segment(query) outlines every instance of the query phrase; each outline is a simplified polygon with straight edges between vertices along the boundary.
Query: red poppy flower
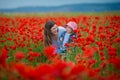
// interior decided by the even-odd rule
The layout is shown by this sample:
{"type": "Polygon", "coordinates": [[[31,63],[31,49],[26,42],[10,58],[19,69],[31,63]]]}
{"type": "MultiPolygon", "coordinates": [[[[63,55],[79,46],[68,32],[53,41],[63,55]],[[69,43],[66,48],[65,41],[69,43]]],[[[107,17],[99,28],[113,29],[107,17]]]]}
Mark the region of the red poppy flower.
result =
{"type": "Polygon", "coordinates": [[[29,51],[32,51],[32,48],[28,48],[29,51]]]}
{"type": "Polygon", "coordinates": [[[94,42],[94,36],[93,35],[89,35],[86,39],[86,41],[89,41],[94,42]]]}
{"type": "Polygon", "coordinates": [[[96,48],[94,48],[86,47],[83,54],[84,58],[91,58],[94,54],[96,52],[96,48]]]}
{"type": "Polygon", "coordinates": [[[71,71],[71,73],[72,75],[76,75],[80,74],[85,71],[86,67],[84,65],[80,64],[76,65],[71,71]]]}
{"type": "Polygon", "coordinates": [[[99,36],[102,40],[103,39],[105,38],[105,34],[101,33],[100,32],[99,36]]]}
{"type": "Polygon", "coordinates": [[[56,52],[56,48],[55,47],[51,45],[51,46],[46,47],[44,51],[46,56],[51,57],[55,56],[56,52]]]}
{"type": "Polygon", "coordinates": [[[0,54],[0,65],[1,65],[5,67],[6,65],[6,60],[8,56],[8,49],[7,51],[4,47],[2,50],[2,54],[0,54]]]}
{"type": "Polygon", "coordinates": [[[26,53],[20,52],[16,52],[14,55],[15,58],[18,59],[22,59],[26,57],[25,54],[26,53]]]}
{"type": "Polygon", "coordinates": [[[120,64],[119,61],[120,63],[120,58],[118,57],[114,57],[113,59],[113,57],[109,59],[109,62],[113,64],[117,70],[120,70],[120,64]]]}
{"type": "Polygon", "coordinates": [[[14,50],[16,49],[16,46],[10,46],[11,49],[14,50]]]}
{"type": "Polygon", "coordinates": [[[114,57],[117,56],[117,49],[113,47],[109,47],[108,50],[108,54],[110,57],[114,57]]]}
{"type": "Polygon", "coordinates": [[[28,60],[33,61],[35,58],[31,56],[28,58],[28,60]]]}
{"type": "Polygon", "coordinates": [[[71,44],[67,43],[63,46],[69,47],[70,45],[71,44]]]}
{"type": "Polygon", "coordinates": [[[116,42],[120,42],[120,37],[118,38],[116,38],[116,42]]]}
{"type": "Polygon", "coordinates": [[[36,57],[40,57],[40,53],[34,52],[30,51],[32,52],[27,53],[30,55],[28,56],[36,57]]]}
{"type": "Polygon", "coordinates": [[[94,68],[96,69],[89,69],[88,72],[89,77],[91,78],[96,76],[99,75],[100,69],[98,68],[94,68]]]}

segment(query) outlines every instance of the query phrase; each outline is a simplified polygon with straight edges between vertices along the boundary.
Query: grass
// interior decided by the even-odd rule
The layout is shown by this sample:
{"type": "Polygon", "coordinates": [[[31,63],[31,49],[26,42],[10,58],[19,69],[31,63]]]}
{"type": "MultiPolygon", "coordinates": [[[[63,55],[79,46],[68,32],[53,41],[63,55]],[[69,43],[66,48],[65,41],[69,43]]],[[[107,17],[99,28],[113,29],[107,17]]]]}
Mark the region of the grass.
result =
{"type": "Polygon", "coordinates": [[[113,11],[111,12],[55,12],[43,13],[45,12],[37,13],[0,13],[0,16],[4,16],[11,17],[17,16],[21,17],[28,16],[39,17],[43,16],[41,17],[47,17],[54,16],[54,17],[57,16],[64,16],[69,17],[81,15],[92,16],[98,16],[111,15],[120,15],[120,11],[113,11]],[[47,15],[48,16],[46,16],[46,15],[47,15]]]}

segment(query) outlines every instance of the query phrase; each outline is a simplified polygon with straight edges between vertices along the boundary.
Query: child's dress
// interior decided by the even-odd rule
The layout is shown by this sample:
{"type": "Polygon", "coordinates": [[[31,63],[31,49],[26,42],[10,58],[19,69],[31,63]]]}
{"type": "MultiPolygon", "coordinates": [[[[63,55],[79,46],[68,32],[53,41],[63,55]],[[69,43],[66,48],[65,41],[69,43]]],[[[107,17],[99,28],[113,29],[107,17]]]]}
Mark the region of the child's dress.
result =
{"type": "Polygon", "coordinates": [[[74,33],[70,34],[66,32],[68,31],[65,31],[65,33],[64,31],[59,39],[61,41],[60,45],[61,44],[60,48],[58,52],[61,53],[65,53],[67,48],[68,47],[64,45],[73,41],[72,38],[73,37],[77,38],[76,34],[74,33]]]}

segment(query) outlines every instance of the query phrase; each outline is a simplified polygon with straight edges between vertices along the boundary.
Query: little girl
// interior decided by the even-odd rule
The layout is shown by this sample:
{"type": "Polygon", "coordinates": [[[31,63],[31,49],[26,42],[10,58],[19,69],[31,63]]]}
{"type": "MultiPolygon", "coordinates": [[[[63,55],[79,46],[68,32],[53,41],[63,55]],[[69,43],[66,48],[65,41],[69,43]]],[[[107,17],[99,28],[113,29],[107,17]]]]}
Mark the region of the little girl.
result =
{"type": "Polygon", "coordinates": [[[61,43],[60,42],[61,46],[58,52],[59,53],[65,53],[66,51],[67,46],[65,46],[66,44],[72,42],[72,40],[73,42],[72,37],[77,38],[77,37],[74,31],[77,29],[77,24],[73,21],[68,22],[65,26],[66,27],[66,31],[62,33],[61,37],[58,39],[62,42],[61,43]]]}

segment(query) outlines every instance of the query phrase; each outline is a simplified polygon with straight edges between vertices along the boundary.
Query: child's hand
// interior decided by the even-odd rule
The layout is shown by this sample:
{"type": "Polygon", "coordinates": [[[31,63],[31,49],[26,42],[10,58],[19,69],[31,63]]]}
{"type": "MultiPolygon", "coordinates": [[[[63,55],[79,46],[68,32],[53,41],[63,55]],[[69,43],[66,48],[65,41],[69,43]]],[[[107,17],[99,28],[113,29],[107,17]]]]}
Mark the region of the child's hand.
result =
{"type": "Polygon", "coordinates": [[[63,38],[60,38],[60,41],[63,41],[63,38]]]}

